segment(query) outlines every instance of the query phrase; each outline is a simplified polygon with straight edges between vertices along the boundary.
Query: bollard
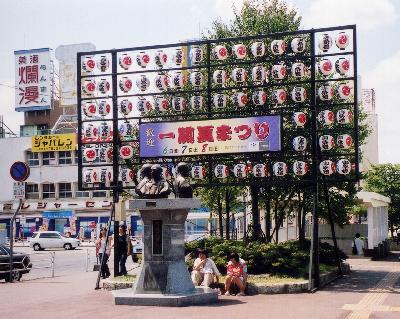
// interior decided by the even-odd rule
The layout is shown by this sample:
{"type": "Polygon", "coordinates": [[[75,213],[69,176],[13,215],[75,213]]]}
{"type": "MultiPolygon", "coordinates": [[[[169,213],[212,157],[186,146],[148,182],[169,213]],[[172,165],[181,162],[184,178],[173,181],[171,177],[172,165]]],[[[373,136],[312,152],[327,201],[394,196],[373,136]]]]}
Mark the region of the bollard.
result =
{"type": "Polygon", "coordinates": [[[88,270],[89,268],[89,264],[90,260],[89,260],[90,258],[89,251],[90,250],[86,249],[86,272],[90,271],[88,270]]]}
{"type": "Polygon", "coordinates": [[[55,252],[51,252],[51,264],[52,274],[52,278],[54,278],[55,274],[54,275],[55,269],[55,265],[54,267],[55,261],[55,252]]]}

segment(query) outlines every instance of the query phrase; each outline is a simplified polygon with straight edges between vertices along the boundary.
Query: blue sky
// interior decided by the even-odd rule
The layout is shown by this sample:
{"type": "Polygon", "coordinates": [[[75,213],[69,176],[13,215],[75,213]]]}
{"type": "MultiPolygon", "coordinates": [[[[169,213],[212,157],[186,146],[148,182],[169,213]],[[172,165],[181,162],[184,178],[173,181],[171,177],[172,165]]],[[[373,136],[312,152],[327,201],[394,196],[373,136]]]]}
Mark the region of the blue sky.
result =
{"type": "MultiPolygon", "coordinates": [[[[149,0],[145,1],[123,0],[108,1],[104,0],[89,1],[75,0],[0,0],[0,60],[2,64],[0,68],[0,114],[12,129],[18,131],[19,125],[23,123],[23,115],[14,112],[14,89],[3,85],[14,85],[14,50],[48,47],[55,49],[58,45],[87,42],[95,44],[98,49],[105,49],[177,42],[181,40],[196,38],[210,26],[212,21],[218,17],[225,21],[232,18],[232,4],[240,8],[244,0],[149,0]]],[[[397,95],[400,85],[400,0],[287,0],[288,4],[298,9],[303,19],[303,27],[307,28],[348,24],[357,24],[358,32],[359,73],[362,77],[363,88],[376,88],[377,98],[377,112],[379,116],[379,152],[381,162],[400,163],[400,145],[398,141],[399,131],[396,119],[400,117],[400,103],[397,95]]]]}

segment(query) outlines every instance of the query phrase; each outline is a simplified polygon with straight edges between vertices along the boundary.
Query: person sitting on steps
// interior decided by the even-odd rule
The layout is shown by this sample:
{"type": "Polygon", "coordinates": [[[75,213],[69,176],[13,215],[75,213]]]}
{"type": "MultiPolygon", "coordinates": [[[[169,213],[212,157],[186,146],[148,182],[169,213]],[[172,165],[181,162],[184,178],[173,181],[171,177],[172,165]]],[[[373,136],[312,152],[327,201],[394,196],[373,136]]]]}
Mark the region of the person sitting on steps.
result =
{"type": "Polygon", "coordinates": [[[245,285],[244,276],[243,266],[240,262],[240,261],[239,257],[237,253],[231,253],[229,257],[229,261],[227,267],[227,275],[225,284],[225,288],[226,290],[225,295],[227,296],[231,295],[230,292],[231,285],[234,284],[238,287],[240,291],[237,295],[238,296],[244,296],[245,285]]]}
{"type": "Polygon", "coordinates": [[[214,274],[215,276],[215,283],[218,284],[219,282],[219,278],[221,275],[212,259],[208,258],[208,254],[206,250],[200,249],[198,251],[198,257],[195,261],[193,266],[193,270],[191,275],[192,281],[194,285],[202,285],[206,287],[210,287],[210,285],[214,283],[214,274]]]}

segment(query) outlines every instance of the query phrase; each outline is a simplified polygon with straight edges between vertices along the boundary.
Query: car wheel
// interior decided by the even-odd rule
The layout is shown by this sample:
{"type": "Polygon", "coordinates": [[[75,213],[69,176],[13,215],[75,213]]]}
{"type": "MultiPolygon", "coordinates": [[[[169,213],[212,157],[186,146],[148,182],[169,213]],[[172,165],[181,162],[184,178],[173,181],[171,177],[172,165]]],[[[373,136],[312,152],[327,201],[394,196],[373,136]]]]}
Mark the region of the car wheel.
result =
{"type": "Polygon", "coordinates": [[[35,251],[40,251],[42,249],[40,245],[41,244],[35,244],[34,243],[33,248],[35,251]]]}
{"type": "MultiPolygon", "coordinates": [[[[22,276],[22,275],[19,271],[15,270],[13,270],[12,273],[12,280],[13,282],[17,281],[21,281],[20,280],[22,276]]],[[[6,282],[10,282],[10,278],[9,274],[6,274],[5,280],[6,282]]]]}
{"type": "Polygon", "coordinates": [[[72,245],[68,243],[66,244],[64,244],[64,249],[67,250],[71,250],[72,249],[72,245]]]}

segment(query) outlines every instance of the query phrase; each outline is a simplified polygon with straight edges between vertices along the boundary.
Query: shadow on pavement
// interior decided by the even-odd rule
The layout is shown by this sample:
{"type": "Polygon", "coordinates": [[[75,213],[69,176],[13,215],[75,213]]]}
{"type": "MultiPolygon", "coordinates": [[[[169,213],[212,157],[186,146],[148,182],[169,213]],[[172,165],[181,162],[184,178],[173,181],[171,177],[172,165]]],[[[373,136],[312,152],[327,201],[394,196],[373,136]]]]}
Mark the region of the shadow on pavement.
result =
{"type": "MultiPolygon", "coordinates": [[[[368,261],[368,265],[362,265],[362,268],[358,269],[352,269],[350,274],[346,275],[323,288],[321,291],[339,292],[355,292],[364,293],[374,288],[378,283],[381,280],[390,272],[399,271],[397,267],[393,268],[393,262],[400,263],[398,260],[399,254],[394,252],[393,254],[389,255],[387,259],[376,261],[368,261]],[[369,265],[372,268],[377,266],[382,268],[379,269],[362,269],[363,268],[368,268],[369,265]]],[[[395,290],[400,286],[400,278],[393,287],[384,292],[387,293],[400,294],[400,292],[395,290]]]]}
{"type": "Polygon", "coordinates": [[[237,305],[244,304],[245,302],[239,299],[222,299],[221,300],[220,295],[217,303],[203,305],[201,306],[208,307],[220,307],[232,305],[237,305]]]}

